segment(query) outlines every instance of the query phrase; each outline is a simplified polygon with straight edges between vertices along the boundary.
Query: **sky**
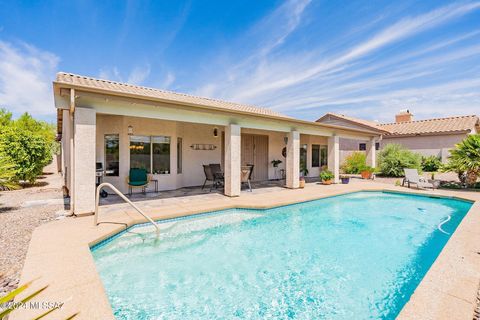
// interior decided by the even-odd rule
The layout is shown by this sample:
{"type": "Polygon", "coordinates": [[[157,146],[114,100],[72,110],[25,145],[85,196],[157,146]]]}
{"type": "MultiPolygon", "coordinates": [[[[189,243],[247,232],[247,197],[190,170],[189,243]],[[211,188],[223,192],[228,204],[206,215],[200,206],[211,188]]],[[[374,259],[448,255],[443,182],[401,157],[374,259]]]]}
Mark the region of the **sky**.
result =
{"type": "Polygon", "coordinates": [[[457,115],[480,114],[480,1],[447,1],[433,0],[411,1],[346,1],[298,0],[292,1],[268,0],[126,1],[115,0],[91,1],[18,1],[0,0],[0,106],[9,109],[16,116],[26,111],[46,121],[55,121],[52,85],[56,73],[61,71],[265,107],[300,119],[315,120],[328,111],[383,122],[391,122],[399,110],[408,109],[419,119],[457,115]]]}

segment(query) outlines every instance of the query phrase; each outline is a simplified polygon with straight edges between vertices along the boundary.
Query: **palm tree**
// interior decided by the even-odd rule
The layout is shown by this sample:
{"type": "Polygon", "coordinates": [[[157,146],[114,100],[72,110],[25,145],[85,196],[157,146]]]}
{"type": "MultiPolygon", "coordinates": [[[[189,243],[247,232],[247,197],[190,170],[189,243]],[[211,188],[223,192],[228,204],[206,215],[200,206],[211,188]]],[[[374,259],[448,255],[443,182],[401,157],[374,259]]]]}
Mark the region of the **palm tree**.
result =
{"type": "Polygon", "coordinates": [[[467,186],[474,186],[480,174],[480,134],[473,134],[475,135],[470,135],[455,146],[457,147],[451,151],[451,155],[448,160],[448,162],[443,169],[443,171],[452,171],[458,173],[459,175],[464,175],[467,186]]]}

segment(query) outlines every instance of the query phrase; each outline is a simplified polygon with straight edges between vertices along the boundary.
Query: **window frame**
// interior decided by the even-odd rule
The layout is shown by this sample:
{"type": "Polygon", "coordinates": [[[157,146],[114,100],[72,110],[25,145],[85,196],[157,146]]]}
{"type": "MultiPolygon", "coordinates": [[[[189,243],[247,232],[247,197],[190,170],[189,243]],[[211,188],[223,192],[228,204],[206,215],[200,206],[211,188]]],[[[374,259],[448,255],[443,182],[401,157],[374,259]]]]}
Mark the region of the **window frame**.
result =
{"type": "Polygon", "coordinates": [[[366,143],[359,143],[358,150],[361,151],[366,151],[366,143]]]}
{"type": "MultiPolygon", "coordinates": [[[[172,143],[172,138],[171,136],[161,135],[133,135],[135,136],[130,136],[129,141],[129,154],[130,166],[129,164],[130,169],[132,168],[131,163],[132,165],[131,156],[132,156],[131,151],[131,138],[134,137],[148,137],[149,139],[150,152],[149,157],[149,168],[147,168],[147,170],[149,174],[162,175],[166,175],[171,174],[171,163],[172,151],[171,147],[172,143]],[[153,164],[154,160],[154,154],[153,145],[154,143],[159,144],[163,144],[160,142],[154,142],[154,138],[163,138],[168,139],[168,147],[169,145],[168,152],[168,157],[169,165],[168,169],[163,172],[155,173],[153,172],[154,166],[153,164]],[[165,172],[168,171],[168,173],[165,172]]],[[[146,143],[148,142],[143,142],[146,143]]]]}

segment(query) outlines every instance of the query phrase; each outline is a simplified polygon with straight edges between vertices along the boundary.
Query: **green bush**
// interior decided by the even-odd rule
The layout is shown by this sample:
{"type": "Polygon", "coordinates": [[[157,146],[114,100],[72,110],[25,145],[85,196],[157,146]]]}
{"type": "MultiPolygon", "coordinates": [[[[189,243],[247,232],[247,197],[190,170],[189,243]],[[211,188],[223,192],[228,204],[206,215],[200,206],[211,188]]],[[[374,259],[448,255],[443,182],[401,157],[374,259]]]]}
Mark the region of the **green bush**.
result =
{"type": "Polygon", "coordinates": [[[48,143],[40,134],[27,131],[17,127],[9,127],[1,131],[0,140],[0,151],[10,159],[15,166],[16,176],[18,179],[34,183],[37,177],[41,174],[43,169],[52,159],[52,150],[51,143],[48,143]]]}
{"type": "Polygon", "coordinates": [[[4,109],[0,109],[0,152],[5,170],[3,170],[5,175],[11,176],[12,170],[15,174],[15,178],[3,178],[3,181],[16,181],[21,180],[33,183],[46,165],[51,162],[53,153],[56,149],[55,132],[53,126],[43,121],[38,121],[26,113],[16,120],[11,120],[11,114],[4,109]]]}
{"type": "Polygon", "coordinates": [[[422,164],[422,170],[428,172],[435,172],[439,170],[442,164],[440,159],[438,157],[431,155],[433,156],[423,157],[422,158],[421,166],[422,164]]]}
{"type": "Polygon", "coordinates": [[[448,160],[448,163],[442,167],[442,171],[456,172],[458,174],[460,181],[470,187],[475,185],[480,175],[480,134],[469,135],[469,136],[456,145],[454,149],[450,153],[451,155],[448,160]]]}
{"type": "Polygon", "coordinates": [[[325,170],[325,171],[320,172],[319,177],[321,181],[325,181],[332,180],[334,178],[334,174],[330,171],[329,170],[325,170]]]}
{"type": "Polygon", "coordinates": [[[358,174],[362,172],[365,168],[366,166],[366,157],[365,153],[359,152],[353,152],[353,153],[346,157],[342,166],[342,169],[344,173],[349,174],[358,174]]]}
{"type": "Polygon", "coordinates": [[[386,176],[399,177],[404,175],[404,169],[407,168],[417,169],[417,170],[421,171],[421,156],[408,150],[397,144],[387,144],[379,154],[379,168],[382,174],[386,176]]]}

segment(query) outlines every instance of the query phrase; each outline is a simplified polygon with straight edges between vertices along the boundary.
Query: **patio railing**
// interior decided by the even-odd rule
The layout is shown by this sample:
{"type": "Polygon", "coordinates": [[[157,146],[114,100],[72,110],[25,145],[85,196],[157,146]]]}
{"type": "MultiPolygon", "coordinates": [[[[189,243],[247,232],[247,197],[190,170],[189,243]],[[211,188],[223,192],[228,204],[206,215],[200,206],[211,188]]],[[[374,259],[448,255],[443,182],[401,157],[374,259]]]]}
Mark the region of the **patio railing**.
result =
{"type": "Polygon", "coordinates": [[[126,202],[129,204],[155,227],[157,236],[158,237],[160,233],[160,229],[158,225],[137,206],[132,202],[122,193],[115,187],[111,184],[106,182],[98,185],[96,192],[96,201],[94,219],[94,225],[97,226],[98,224],[99,205],[100,197],[100,192],[103,187],[108,187],[124,200],[126,202]]]}

